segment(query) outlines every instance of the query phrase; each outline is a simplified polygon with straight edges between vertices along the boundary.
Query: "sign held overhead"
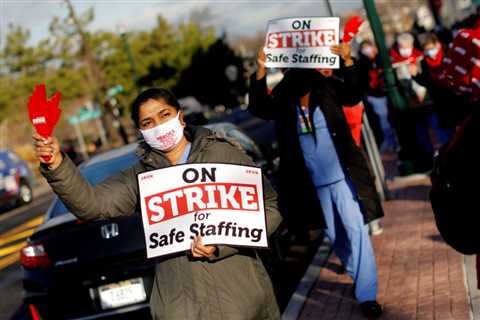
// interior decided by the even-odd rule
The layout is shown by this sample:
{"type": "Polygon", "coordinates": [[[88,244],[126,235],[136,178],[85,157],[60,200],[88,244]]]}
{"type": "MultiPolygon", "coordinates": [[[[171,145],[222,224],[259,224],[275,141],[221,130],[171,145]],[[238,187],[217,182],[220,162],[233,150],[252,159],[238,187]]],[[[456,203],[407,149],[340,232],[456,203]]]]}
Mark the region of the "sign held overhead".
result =
{"type": "Polygon", "coordinates": [[[266,59],[265,66],[269,68],[323,68],[334,69],[339,68],[340,57],[330,52],[330,46],[339,44],[339,17],[333,17],[324,18],[314,17],[305,17],[303,18],[288,18],[269,21],[267,29],[267,33],[264,51],[266,55],[266,59]]]}

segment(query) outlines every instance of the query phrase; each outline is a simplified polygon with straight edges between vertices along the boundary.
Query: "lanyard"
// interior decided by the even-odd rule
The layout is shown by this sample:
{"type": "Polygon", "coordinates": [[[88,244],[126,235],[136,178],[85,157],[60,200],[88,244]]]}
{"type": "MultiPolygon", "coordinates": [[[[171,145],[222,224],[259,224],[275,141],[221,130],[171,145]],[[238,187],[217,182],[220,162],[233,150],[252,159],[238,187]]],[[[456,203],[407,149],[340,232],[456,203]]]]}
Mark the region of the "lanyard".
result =
{"type": "Polygon", "coordinates": [[[298,119],[300,126],[300,133],[303,134],[308,134],[313,132],[309,114],[309,108],[305,106],[298,106],[299,111],[300,115],[298,119]]]}

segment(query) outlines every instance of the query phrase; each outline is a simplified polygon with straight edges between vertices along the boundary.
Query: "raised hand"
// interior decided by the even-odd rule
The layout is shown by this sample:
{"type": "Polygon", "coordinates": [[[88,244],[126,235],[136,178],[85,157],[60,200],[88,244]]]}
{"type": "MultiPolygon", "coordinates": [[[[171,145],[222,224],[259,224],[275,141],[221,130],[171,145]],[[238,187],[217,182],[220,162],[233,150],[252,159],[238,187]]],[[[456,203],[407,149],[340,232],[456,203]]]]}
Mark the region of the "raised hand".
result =
{"type": "Polygon", "coordinates": [[[345,43],[340,43],[339,45],[335,45],[330,47],[331,52],[340,56],[342,60],[344,60],[346,66],[350,66],[353,65],[353,60],[351,56],[352,49],[350,45],[349,44],[344,42],[345,43]]]}
{"type": "Polygon", "coordinates": [[[266,76],[267,72],[265,65],[266,57],[263,46],[259,51],[257,55],[257,58],[256,62],[257,66],[256,79],[259,80],[266,76]]]}

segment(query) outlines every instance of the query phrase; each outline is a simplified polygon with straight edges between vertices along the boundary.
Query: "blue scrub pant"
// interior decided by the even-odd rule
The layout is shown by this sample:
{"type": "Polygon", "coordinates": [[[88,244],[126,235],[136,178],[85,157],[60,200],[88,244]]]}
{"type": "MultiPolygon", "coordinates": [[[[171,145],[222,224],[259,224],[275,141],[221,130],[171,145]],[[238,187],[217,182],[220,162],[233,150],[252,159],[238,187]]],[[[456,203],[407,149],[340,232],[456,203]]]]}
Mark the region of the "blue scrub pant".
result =
{"type": "Polygon", "coordinates": [[[384,137],[382,145],[380,147],[381,151],[395,151],[398,147],[398,141],[394,130],[390,122],[389,117],[388,102],[387,97],[381,97],[367,96],[368,101],[372,107],[373,111],[377,114],[384,137]]]}
{"type": "Polygon", "coordinates": [[[328,185],[317,187],[317,193],[323,210],[327,228],[326,233],[331,242],[335,254],[339,257],[356,286],[355,291],[355,295],[359,303],[376,300],[377,292],[377,271],[375,258],[368,231],[368,225],[365,224],[356,195],[352,185],[345,179],[328,185]]]}
{"type": "Polygon", "coordinates": [[[432,129],[434,130],[436,137],[441,145],[445,145],[453,134],[453,130],[449,128],[443,128],[440,123],[438,116],[438,114],[436,111],[432,111],[432,112],[429,116],[429,123],[432,129]]]}

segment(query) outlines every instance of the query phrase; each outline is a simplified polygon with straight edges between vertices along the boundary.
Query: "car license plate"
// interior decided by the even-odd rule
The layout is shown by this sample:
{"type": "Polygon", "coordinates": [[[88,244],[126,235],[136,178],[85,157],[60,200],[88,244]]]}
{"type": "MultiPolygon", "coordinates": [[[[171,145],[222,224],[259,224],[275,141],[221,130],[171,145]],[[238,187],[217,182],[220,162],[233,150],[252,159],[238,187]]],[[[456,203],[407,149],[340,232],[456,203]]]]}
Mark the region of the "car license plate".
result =
{"type": "Polygon", "coordinates": [[[136,303],[141,302],[146,300],[146,294],[142,278],[136,278],[101,286],[98,289],[101,305],[102,309],[108,309],[115,308],[136,303]]]}

